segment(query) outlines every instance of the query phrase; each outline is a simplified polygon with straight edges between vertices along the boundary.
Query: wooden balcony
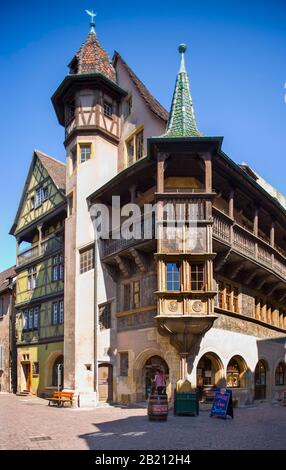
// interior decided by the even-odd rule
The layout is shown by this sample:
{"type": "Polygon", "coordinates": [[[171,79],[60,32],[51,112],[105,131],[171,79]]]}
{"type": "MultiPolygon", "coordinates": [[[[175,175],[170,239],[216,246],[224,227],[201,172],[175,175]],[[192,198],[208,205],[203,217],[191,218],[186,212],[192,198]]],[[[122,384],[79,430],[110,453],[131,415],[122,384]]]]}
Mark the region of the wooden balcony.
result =
{"type": "Polygon", "coordinates": [[[213,228],[213,237],[234,250],[269,269],[281,278],[286,279],[286,257],[282,254],[282,250],[276,248],[271,246],[267,242],[256,236],[245,228],[237,224],[223,213],[216,209],[215,208],[213,217],[214,221],[213,228]]]}
{"type": "Polygon", "coordinates": [[[34,245],[29,248],[18,253],[17,260],[17,266],[22,266],[35,260],[39,257],[45,256],[52,253],[63,249],[64,247],[63,242],[63,238],[55,236],[43,241],[41,242],[43,243],[34,245]]]}

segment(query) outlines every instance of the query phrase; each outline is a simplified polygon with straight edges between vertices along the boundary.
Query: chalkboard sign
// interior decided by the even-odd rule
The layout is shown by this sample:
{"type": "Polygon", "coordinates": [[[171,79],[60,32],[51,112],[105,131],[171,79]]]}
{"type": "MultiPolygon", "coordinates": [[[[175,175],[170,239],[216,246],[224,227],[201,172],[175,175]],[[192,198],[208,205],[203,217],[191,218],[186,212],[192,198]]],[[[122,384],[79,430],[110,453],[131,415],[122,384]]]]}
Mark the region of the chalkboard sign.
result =
{"type": "Polygon", "coordinates": [[[233,411],[232,392],[231,390],[223,389],[217,389],[215,392],[214,400],[212,406],[210,417],[215,416],[217,416],[226,419],[227,415],[231,416],[233,419],[233,411]]]}

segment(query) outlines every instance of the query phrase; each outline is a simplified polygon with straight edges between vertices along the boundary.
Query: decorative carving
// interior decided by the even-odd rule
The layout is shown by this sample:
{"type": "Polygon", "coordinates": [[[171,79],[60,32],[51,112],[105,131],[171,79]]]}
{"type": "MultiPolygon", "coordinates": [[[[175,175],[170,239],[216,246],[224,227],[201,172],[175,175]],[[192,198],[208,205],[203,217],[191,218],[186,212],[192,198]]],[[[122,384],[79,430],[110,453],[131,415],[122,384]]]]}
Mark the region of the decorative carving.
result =
{"type": "Polygon", "coordinates": [[[169,311],[173,312],[177,312],[178,310],[178,305],[177,301],[171,301],[170,303],[169,301],[168,307],[169,311]]]}
{"type": "Polygon", "coordinates": [[[144,255],[136,249],[135,248],[131,248],[130,251],[133,257],[136,264],[141,272],[144,273],[148,271],[148,265],[146,257],[144,257],[144,255]]]}
{"type": "Polygon", "coordinates": [[[199,300],[194,302],[193,302],[192,306],[192,310],[196,313],[198,313],[202,312],[204,307],[203,303],[199,300]]]}

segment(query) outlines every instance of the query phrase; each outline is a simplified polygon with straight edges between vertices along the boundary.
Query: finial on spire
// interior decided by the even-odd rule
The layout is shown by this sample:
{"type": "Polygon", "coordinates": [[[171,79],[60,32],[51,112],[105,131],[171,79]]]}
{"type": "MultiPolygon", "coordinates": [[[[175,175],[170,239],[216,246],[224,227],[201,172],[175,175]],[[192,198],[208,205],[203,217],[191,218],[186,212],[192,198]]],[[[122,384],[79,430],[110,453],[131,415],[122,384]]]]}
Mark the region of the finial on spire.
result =
{"type": "Polygon", "coordinates": [[[179,45],[178,49],[181,55],[181,64],[179,73],[186,72],[185,65],[185,57],[184,55],[187,49],[187,48],[186,44],[183,43],[179,45]]]}
{"type": "Polygon", "coordinates": [[[85,10],[87,14],[91,17],[91,22],[90,24],[91,28],[91,32],[95,33],[95,23],[94,19],[97,15],[98,14],[93,11],[94,10],[88,11],[90,10],[85,10]]]}

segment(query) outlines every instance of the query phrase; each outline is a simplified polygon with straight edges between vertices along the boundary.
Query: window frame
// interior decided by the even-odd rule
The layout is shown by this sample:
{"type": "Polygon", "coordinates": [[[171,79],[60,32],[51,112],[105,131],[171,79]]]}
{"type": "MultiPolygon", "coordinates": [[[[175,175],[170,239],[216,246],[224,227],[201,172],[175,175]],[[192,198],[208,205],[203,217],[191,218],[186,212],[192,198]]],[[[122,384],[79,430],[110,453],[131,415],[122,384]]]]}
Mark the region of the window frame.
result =
{"type": "Polygon", "coordinates": [[[52,303],[51,318],[51,322],[52,326],[55,326],[64,324],[64,299],[60,299],[52,303]]]}
{"type": "Polygon", "coordinates": [[[104,116],[109,118],[112,119],[113,117],[113,103],[105,99],[103,103],[103,110],[104,116]],[[108,112],[106,111],[109,110],[108,112]]]}
{"type": "Polygon", "coordinates": [[[182,264],[179,262],[166,262],[165,266],[166,272],[165,282],[166,284],[166,291],[171,292],[180,292],[181,290],[181,282],[182,268],[182,264]],[[170,266],[176,266],[178,270],[176,270],[171,269],[170,273],[168,270],[169,265],[170,266]],[[178,280],[174,279],[174,274],[178,275],[178,280]],[[168,281],[168,275],[171,275],[172,280],[168,281]],[[177,285],[178,283],[178,289],[174,288],[176,283],[177,285]],[[170,284],[172,285],[170,289],[170,284]]]}
{"type": "Polygon", "coordinates": [[[205,263],[201,262],[191,262],[190,264],[189,262],[190,283],[190,289],[191,291],[195,291],[202,292],[206,290],[206,268],[205,263]],[[199,268],[197,267],[202,267],[201,271],[198,269],[194,269],[194,267],[199,268]],[[198,279],[200,274],[202,274],[202,280],[198,279]],[[195,280],[193,280],[193,274],[195,274],[195,280]],[[195,286],[197,288],[192,288],[195,286]]]}
{"type": "Polygon", "coordinates": [[[128,167],[145,157],[144,136],[144,126],[140,126],[129,136],[125,139],[126,159],[126,167],[128,167]],[[138,156],[138,151],[137,146],[139,146],[139,136],[142,136],[142,140],[140,146],[142,154],[141,156],[138,156]],[[129,153],[128,148],[129,145],[131,145],[132,151],[133,152],[129,153]]]}
{"type": "Polygon", "coordinates": [[[83,164],[91,160],[92,158],[92,143],[85,142],[87,143],[79,143],[79,163],[82,164],[83,164]],[[88,148],[89,150],[89,159],[88,157],[87,159],[85,154],[85,159],[83,160],[82,150],[88,148]]]}
{"type": "Polygon", "coordinates": [[[284,362],[280,361],[276,367],[275,372],[275,386],[284,386],[285,384],[286,367],[284,362]],[[281,371],[277,370],[281,367],[282,367],[282,371],[280,370],[281,371]]]}
{"type": "Polygon", "coordinates": [[[94,245],[90,245],[87,247],[79,250],[79,258],[80,256],[79,263],[79,267],[80,275],[81,275],[93,270],[95,265],[95,250],[94,245]],[[89,256],[88,253],[91,253],[92,256],[89,256]],[[86,257],[83,256],[86,254],[86,257]]]}

